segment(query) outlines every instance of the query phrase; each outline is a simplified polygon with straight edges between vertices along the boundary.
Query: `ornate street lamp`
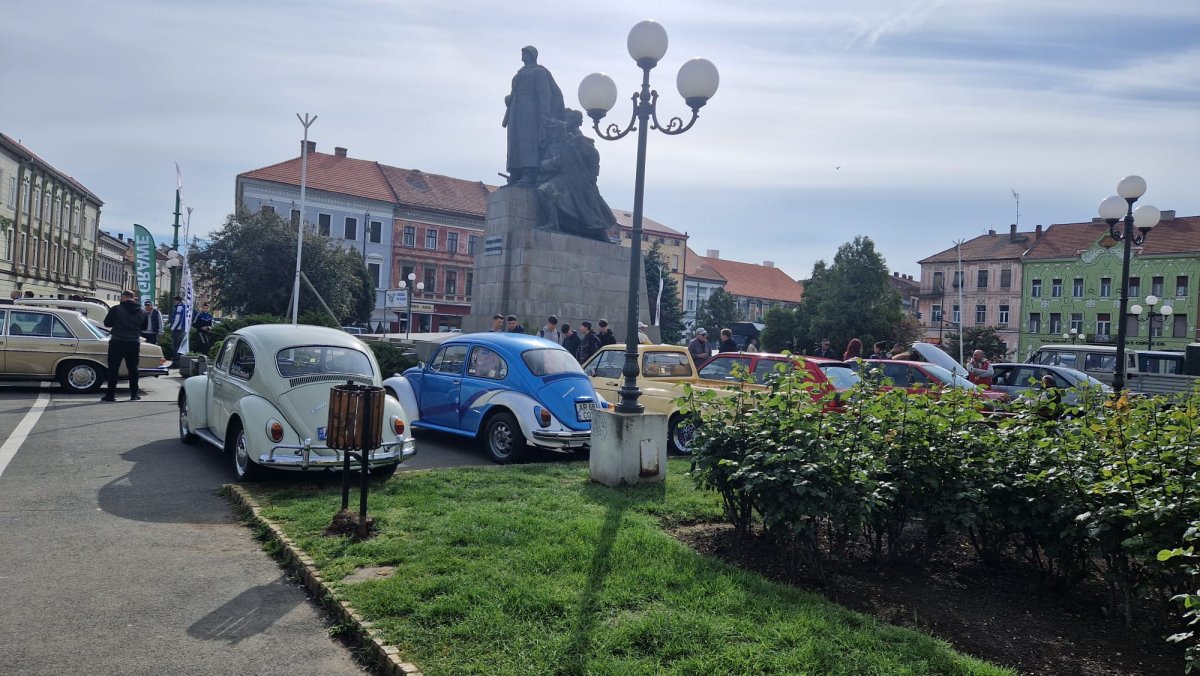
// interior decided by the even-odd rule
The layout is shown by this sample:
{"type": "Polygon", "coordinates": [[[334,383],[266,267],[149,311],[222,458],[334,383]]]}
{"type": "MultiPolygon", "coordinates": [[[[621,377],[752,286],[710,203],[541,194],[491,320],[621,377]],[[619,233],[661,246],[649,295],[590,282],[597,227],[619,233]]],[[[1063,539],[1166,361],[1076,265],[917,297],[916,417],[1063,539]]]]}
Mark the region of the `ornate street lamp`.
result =
{"type": "Polygon", "coordinates": [[[669,135],[681,134],[691,128],[698,117],[698,112],[716,92],[719,84],[719,72],[711,62],[702,58],[694,58],[684,63],[677,74],[677,89],[693,113],[686,125],[679,117],[673,117],[664,126],[657,118],[657,91],[650,89],[649,75],[667,51],[668,39],[665,29],[655,21],[643,21],[632,27],[627,40],[628,52],[643,72],[641,91],[632,95],[633,109],[630,121],[623,130],[614,122],[601,131],[600,122],[614,105],[618,96],[617,86],[610,76],[603,73],[591,73],[581,81],[578,92],[580,104],[594,121],[594,128],[599,137],[610,141],[622,138],[637,128],[638,133],[633,220],[632,224],[625,361],[622,371],[624,379],[619,392],[620,400],[614,409],[621,413],[641,413],[644,407],[638,402],[641,392],[637,385],[638,359],[639,276],[643,275],[641,251],[646,152],[648,131],[651,127],[669,135]]]}
{"type": "Polygon", "coordinates": [[[1160,309],[1160,317],[1155,318],[1154,307],[1161,301],[1156,295],[1148,295],[1144,301],[1148,307],[1144,308],[1139,304],[1134,304],[1129,309],[1129,315],[1136,318],[1138,322],[1147,324],[1148,333],[1147,340],[1147,350],[1153,349],[1153,333],[1155,320],[1158,319],[1160,328],[1165,325],[1166,318],[1172,315],[1174,310],[1170,304],[1164,304],[1160,309]],[[1143,317],[1143,310],[1146,311],[1143,317]]]}
{"type": "Polygon", "coordinates": [[[1133,244],[1142,245],[1150,229],[1159,223],[1161,215],[1158,209],[1150,205],[1141,205],[1135,211],[1133,204],[1146,192],[1146,182],[1141,176],[1131,175],[1121,180],[1117,187],[1118,194],[1104,199],[1099,206],[1099,214],[1109,225],[1111,238],[1124,242],[1122,262],[1121,293],[1119,304],[1116,361],[1113,380],[1113,389],[1118,395],[1125,385],[1126,365],[1125,355],[1126,339],[1126,316],[1128,312],[1128,288],[1131,248],[1133,244]],[[1117,223],[1124,223],[1118,230],[1117,223]],[[1138,231],[1134,233],[1135,225],[1138,231]]]}
{"type": "Polygon", "coordinates": [[[1077,328],[1071,328],[1068,333],[1064,333],[1061,337],[1065,340],[1070,340],[1072,345],[1076,344],[1080,337],[1079,332],[1077,328]]]}
{"type": "Polygon", "coordinates": [[[412,302],[413,293],[418,290],[422,290],[426,287],[423,282],[418,282],[414,283],[416,277],[415,272],[410,272],[407,276],[408,283],[402,280],[399,283],[399,288],[404,289],[410,289],[406,291],[407,307],[406,332],[406,339],[409,339],[411,334],[412,302]]]}

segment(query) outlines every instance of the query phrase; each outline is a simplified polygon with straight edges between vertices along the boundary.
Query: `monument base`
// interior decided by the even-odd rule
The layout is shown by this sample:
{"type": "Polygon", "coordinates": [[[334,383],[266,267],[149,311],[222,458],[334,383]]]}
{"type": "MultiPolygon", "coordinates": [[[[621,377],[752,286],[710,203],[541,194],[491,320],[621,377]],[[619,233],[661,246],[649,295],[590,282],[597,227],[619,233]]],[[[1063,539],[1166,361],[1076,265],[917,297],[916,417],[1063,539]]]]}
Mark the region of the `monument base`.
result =
{"type": "MultiPolygon", "coordinates": [[[[554,315],[577,331],[581,320],[589,320],[596,331],[598,319],[605,318],[619,343],[625,343],[631,250],[619,244],[594,240],[540,227],[537,197],[535,189],[507,186],[489,195],[484,231],[484,249],[476,254],[473,281],[471,314],[463,320],[463,332],[488,331],[491,327],[493,314],[515,315],[531,335],[543,327],[548,317],[554,315]]],[[[639,321],[649,324],[645,275],[639,270],[639,321]]]]}
{"type": "Polygon", "coordinates": [[[590,480],[609,486],[628,484],[664,482],[666,477],[667,445],[667,415],[654,413],[628,414],[598,409],[593,415],[589,460],[590,480]]]}

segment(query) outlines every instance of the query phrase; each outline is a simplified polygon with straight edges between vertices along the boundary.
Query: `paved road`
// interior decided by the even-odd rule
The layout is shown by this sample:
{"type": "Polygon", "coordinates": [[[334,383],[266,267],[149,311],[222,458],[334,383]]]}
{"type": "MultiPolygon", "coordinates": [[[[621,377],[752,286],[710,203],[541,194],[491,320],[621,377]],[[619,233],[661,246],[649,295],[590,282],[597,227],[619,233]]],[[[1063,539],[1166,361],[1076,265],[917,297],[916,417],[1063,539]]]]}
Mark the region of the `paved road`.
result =
{"type": "MultiPolygon", "coordinates": [[[[216,491],[232,477],[223,455],[203,445],[185,446],[177,440],[175,399],[179,378],[143,380],[147,394],[141,402],[100,403],[97,395],[69,395],[52,386],[0,384],[0,444],[10,441],[36,400],[45,397],[45,410],[0,476],[0,674],[362,674],[346,648],[329,637],[324,615],[257,544],[216,491]]],[[[481,450],[450,437],[422,436],[410,469],[490,463],[481,450]]]]}

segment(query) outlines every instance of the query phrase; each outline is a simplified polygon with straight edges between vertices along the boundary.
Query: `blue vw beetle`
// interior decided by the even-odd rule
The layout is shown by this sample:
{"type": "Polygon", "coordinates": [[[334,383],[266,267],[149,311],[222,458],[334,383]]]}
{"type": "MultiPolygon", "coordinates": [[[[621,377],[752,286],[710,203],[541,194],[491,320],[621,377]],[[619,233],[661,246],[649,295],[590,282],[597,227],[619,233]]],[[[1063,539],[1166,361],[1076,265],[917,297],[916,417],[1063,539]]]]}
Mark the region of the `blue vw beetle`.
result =
{"type": "Polygon", "coordinates": [[[474,333],[443,341],[427,362],[383,381],[384,387],[401,402],[413,428],[434,430],[482,440],[494,461],[503,464],[520,460],[530,446],[559,452],[585,448],[590,444],[592,414],[597,406],[607,407],[572,354],[555,343],[535,336],[505,333],[474,333]]]}

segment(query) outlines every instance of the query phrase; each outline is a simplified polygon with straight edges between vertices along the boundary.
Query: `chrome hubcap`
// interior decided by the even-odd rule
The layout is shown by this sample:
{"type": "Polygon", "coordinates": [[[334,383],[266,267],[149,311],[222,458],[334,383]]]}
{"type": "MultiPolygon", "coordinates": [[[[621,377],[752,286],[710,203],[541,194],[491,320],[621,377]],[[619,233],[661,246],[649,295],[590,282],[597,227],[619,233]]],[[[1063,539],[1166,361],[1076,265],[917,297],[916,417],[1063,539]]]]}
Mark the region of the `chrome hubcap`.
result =
{"type": "Polygon", "coordinates": [[[695,424],[690,422],[682,421],[676,425],[674,433],[674,442],[677,448],[684,452],[690,452],[689,447],[695,435],[695,424]]]}
{"type": "Polygon", "coordinates": [[[250,462],[244,433],[239,432],[235,448],[235,461],[237,468],[238,475],[241,476],[245,475],[250,462]]]}
{"type": "Polygon", "coordinates": [[[512,445],[512,431],[508,425],[504,424],[498,424],[493,427],[491,438],[493,449],[497,456],[506,457],[511,453],[512,445]]]}
{"type": "Polygon", "coordinates": [[[190,428],[188,420],[188,408],[185,402],[180,408],[179,421],[179,429],[181,437],[186,437],[190,432],[190,428]]]}
{"type": "Polygon", "coordinates": [[[71,368],[68,373],[68,380],[74,388],[82,389],[86,389],[94,385],[98,379],[98,375],[94,368],[82,365],[78,365],[71,368]]]}

